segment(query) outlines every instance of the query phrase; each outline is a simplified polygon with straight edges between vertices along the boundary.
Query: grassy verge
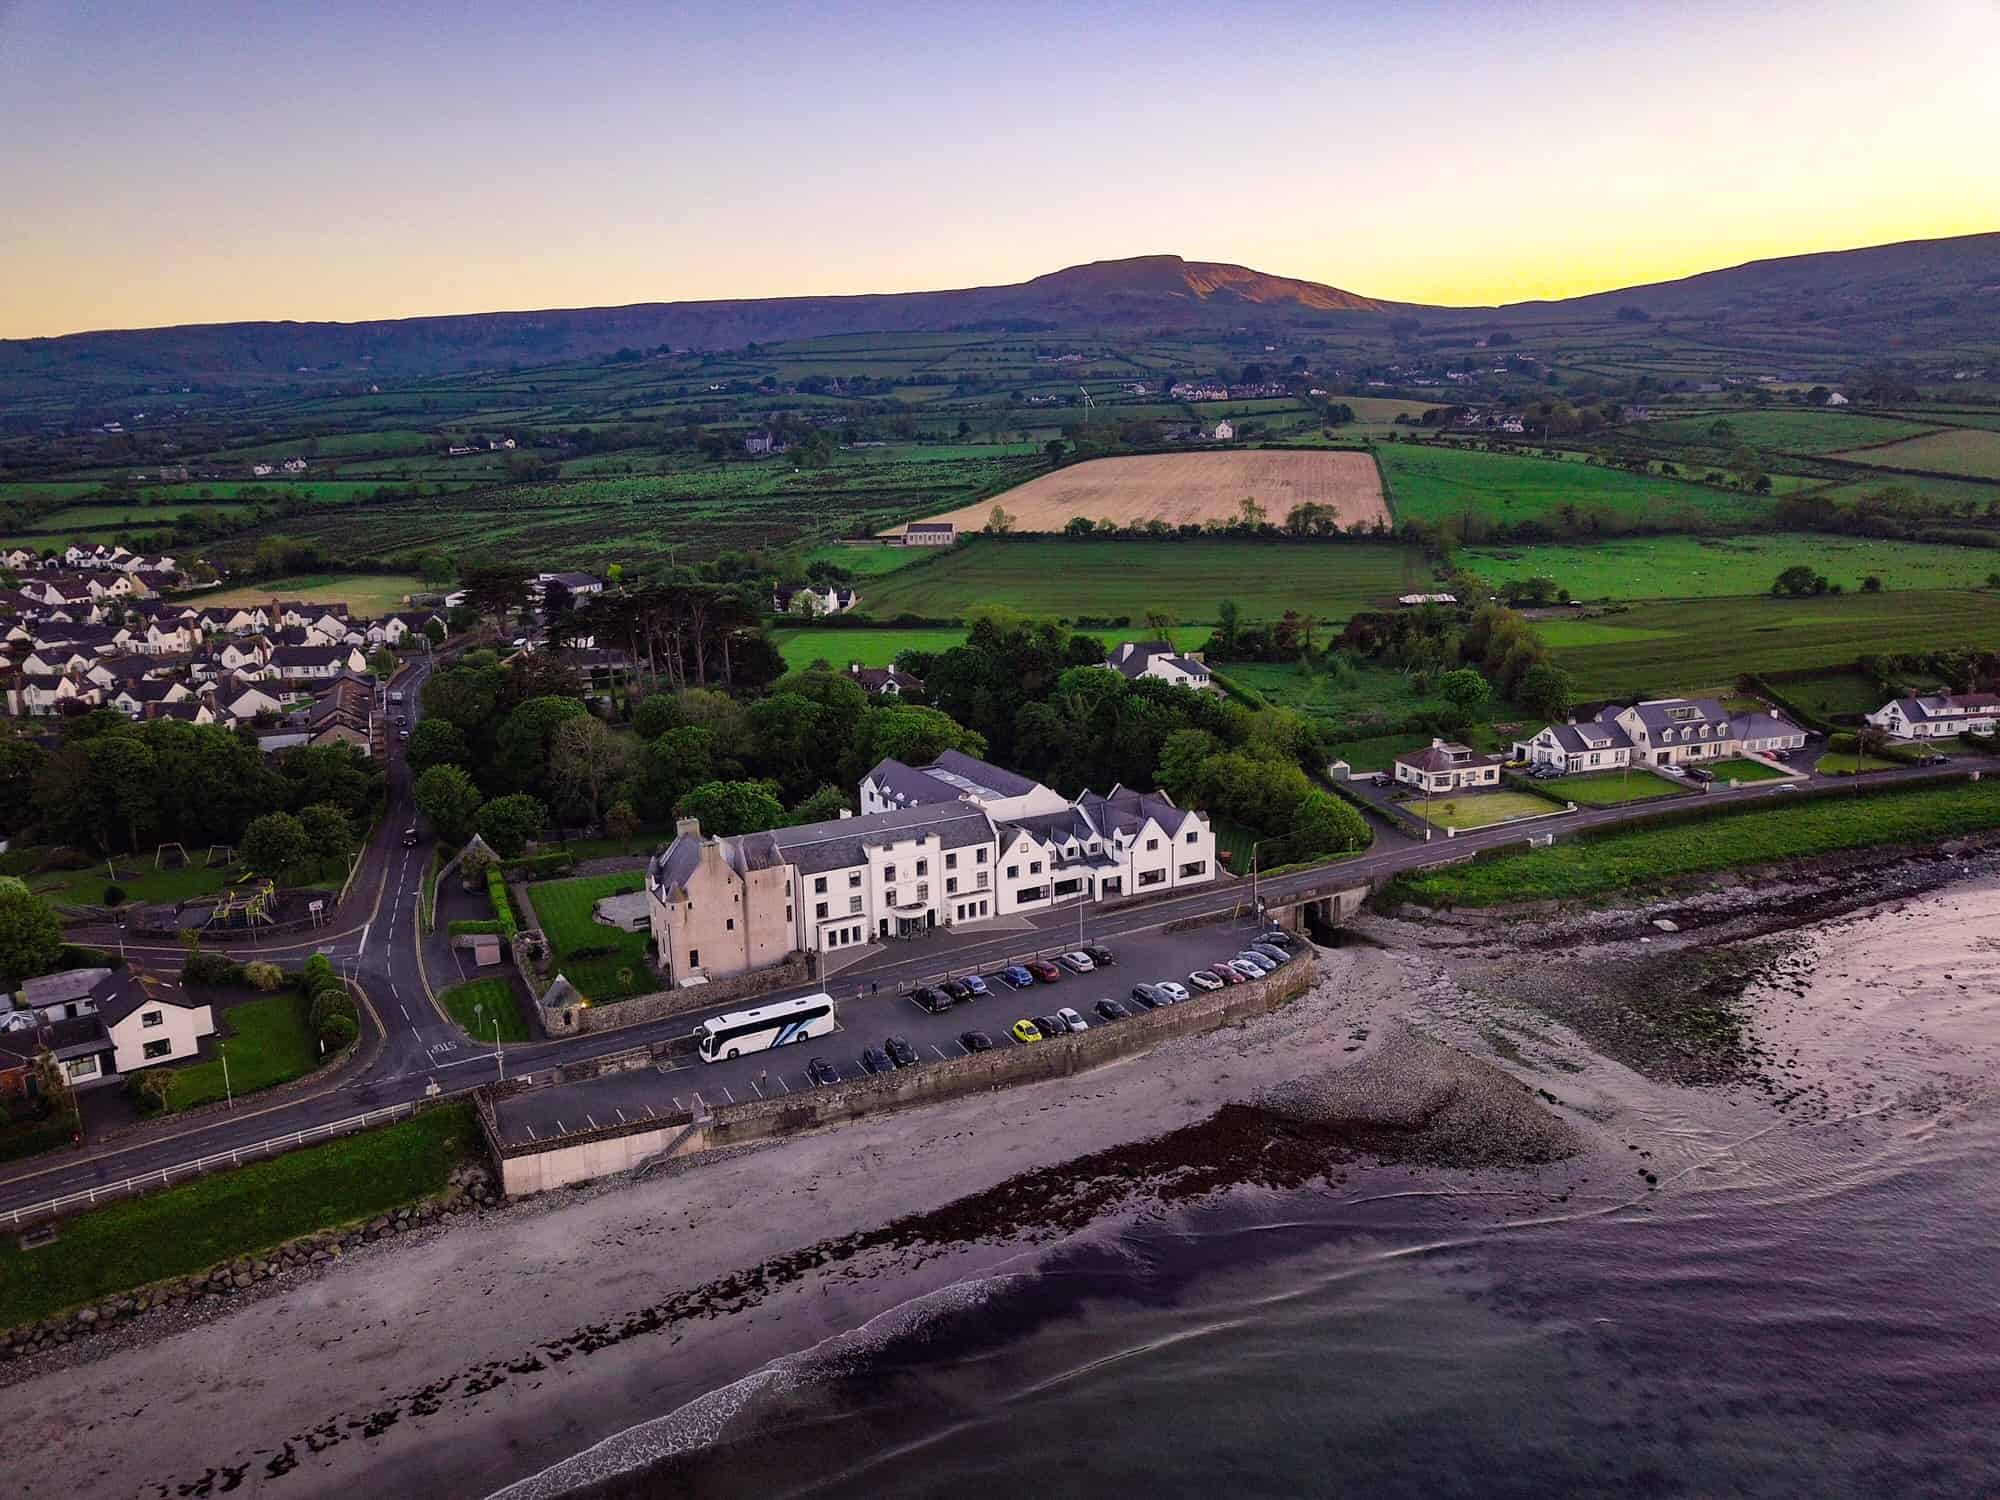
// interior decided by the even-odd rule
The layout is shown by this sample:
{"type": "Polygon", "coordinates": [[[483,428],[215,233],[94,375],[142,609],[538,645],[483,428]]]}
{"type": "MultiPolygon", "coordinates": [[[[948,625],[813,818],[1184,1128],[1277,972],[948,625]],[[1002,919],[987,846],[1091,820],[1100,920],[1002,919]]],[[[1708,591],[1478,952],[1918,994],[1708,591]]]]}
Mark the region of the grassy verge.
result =
{"type": "Polygon", "coordinates": [[[1718,781],[1757,782],[1783,779],[1785,774],[1770,766],[1760,762],[1742,758],[1731,758],[1708,764],[1706,768],[1712,772],[1718,781]]]}
{"type": "Polygon", "coordinates": [[[286,991],[224,1009],[218,1020],[219,1042],[228,1057],[228,1091],[224,1084],[222,1057],[173,1069],[171,1108],[177,1110],[224,1099],[227,1092],[239,1097],[292,1080],[311,1070],[319,1061],[318,1042],[313,1035],[305,999],[297,991],[286,991]]]}
{"type": "Polygon", "coordinates": [[[1744,810],[1724,810],[1658,827],[1626,829],[1399,879],[1392,888],[1393,896],[1429,905],[1479,907],[1514,901],[1589,898],[1615,891],[1657,889],[1678,878],[1741,866],[1871,846],[1930,842],[2000,825],[2000,783],[1984,781],[1907,789],[1888,788],[1868,796],[1789,799],[1744,810]]]}
{"type": "Polygon", "coordinates": [[[421,929],[426,932],[433,930],[435,925],[438,879],[444,860],[444,852],[441,846],[433,845],[420,892],[421,929]]]}
{"type": "Polygon", "coordinates": [[[1615,771],[1568,775],[1545,783],[1550,795],[1560,800],[1573,801],[1582,806],[1610,806],[1676,795],[1678,790],[1650,773],[1635,770],[1631,774],[1615,771]]]}
{"type": "Polygon", "coordinates": [[[453,937],[484,935],[501,935],[504,925],[499,919],[455,919],[448,924],[448,936],[453,937]]]}
{"type": "Polygon", "coordinates": [[[447,989],[439,997],[448,1014],[476,1040],[495,1041],[495,1017],[499,1021],[498,1040],[503,1042],[531,1040],[531,1036],[512,985],[503,978],[483,978],[464,982],[447,989]]]}
{"type": "Polygon", "coordinates": [[[1429,799],[1413,798],[1403,803],[1405,810],[1437,826],[1464,829],[1480,828],[1518,819],[1545,816],[1562,811],[1561,807],[1535,794],[1511,790],[1473,794],[1460,792],[1436,796],[1429,799]]]}
{"type": "Polygon", "coordinates": [[[203,1178],[145,1198],[113,1204],[64,1222],[57,1246],[25,1253],[12,1238],[0,1242],[0,1327],[10,1327],[144,1284],[188,1274],[323,1228],[363,1219],[442,1188],[452,1167],[478,1147],[478,1131],[470,1106],[453,1105],[426,1112],[414,1119],[203,1178]]]}
{"type": "Polygon", "coordinates": [[[528,894],[540,926],[555,951],[558,969],[593,1003],[606,1003],[657,989],[646,951],[648,933],[621,931],[593,920],[594,903],[603,897],[642,890],[646,874],[642,871],[548,882],[529,886],[528,894]]]}
{"type": "Polygon", "coordinates": [[[1898,762],[1871,755],[1842,754],[1830,752],[1821,756],[1816,767],[1819,772],[1830,775],[1850,775],[1898,768],[1898,762]]]}

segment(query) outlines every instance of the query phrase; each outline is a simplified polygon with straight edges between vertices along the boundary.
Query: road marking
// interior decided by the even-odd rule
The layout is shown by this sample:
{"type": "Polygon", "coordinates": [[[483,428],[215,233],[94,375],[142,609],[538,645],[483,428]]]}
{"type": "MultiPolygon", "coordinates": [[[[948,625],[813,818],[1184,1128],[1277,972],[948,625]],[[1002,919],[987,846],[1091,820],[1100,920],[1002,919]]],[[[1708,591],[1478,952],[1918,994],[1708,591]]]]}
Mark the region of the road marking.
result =
{"type": "Polygon", "coordinates": [[[372,917],[363,925],[358,952],[365,955],[369,938],[372,921],[372,917]]]}
{"type": "Polygon", "coordinates": [[[752,1080],[752,1086],[757,1095],[760,1099],[764,1098],[761,1087],[756,1080],[752,1080]]]}
{"type": "Polygon", "coordinates": [[[698,1111],[707,1109],[707,1106],[697,1090],[692,1096],[698,1111]]]}
{"type": "Polygon", "coordinates": [[[684,1107],[681,1103],[677,1095],[670,1096],[677,1112],[684,1112],[684,1107]]]}
{"type": "Polygon", "coordinates": [[[399,1004],[399,1009],[403,1015],[406,1021],[410,1020],[409,1014],[406,1007],[399,1004]]]}
{"type": "Polygon", "coordinates": [[[733,1105],[736,1101],[734,1100],[733,1095],[726,1085],[724,1089],[725,1096],[729,1103],[733,1105]]]}

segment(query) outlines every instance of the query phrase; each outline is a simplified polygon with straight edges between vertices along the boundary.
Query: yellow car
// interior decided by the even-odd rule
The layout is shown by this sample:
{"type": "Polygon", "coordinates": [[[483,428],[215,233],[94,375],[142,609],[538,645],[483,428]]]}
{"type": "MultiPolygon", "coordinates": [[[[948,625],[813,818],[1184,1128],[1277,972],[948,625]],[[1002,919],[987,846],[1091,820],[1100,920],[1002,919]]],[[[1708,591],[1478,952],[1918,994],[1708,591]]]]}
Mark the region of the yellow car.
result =
{"type": "Polygon", "coordinates": [[[1038,1042],[1042,1039],[1042,1033],[1033,1021],[1024,1018],[1016,1021],[1011,1028],[1011,1032],[1016,1041],[1026,1044],[1038,1042]]]}

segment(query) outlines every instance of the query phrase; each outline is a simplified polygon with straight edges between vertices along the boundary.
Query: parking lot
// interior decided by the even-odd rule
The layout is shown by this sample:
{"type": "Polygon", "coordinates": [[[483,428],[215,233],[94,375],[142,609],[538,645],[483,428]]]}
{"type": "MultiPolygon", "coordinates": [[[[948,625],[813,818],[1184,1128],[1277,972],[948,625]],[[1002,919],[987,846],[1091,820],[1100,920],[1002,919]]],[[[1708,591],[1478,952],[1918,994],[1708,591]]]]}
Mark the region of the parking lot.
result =
{"type": "Polygon", "coordinates": [[[1137,1014],[1142,1007],[1128,997],[1135,984],[1171,980],[1187,986],[1187,974],[1237,954],[1268,924],[1250,920],[1214,923],[1176,933],[1149,933],[1112,943],[1113,964],[1082,975],[1063,970],[1056,982],[1013,983],[998,963],[977,969],[990,993],[935,1014],[910,998],[909,986],[888,990],[832,984],[838,1030],[800,1043],[709,1064],[689,1054],[652,1067],[512,1096],[499,1101],[496,1111],[503,1141],[530,1142],[572,1132],[814,1089],[809,1070],[816,1060],[827,1065],[829,1083],[866,1077],[863,1049],[885,1048],[891,1036],[906,1042],[920,1064],[967,1054],[964,1032],[985,1034],[995,1049],[1024,1045],[1011,1034],[1016,1021],[1073,1007],[1091,1026],[1106,1025],[1094,1009],[1099,1000],[1112,997],[1137,1014]]]}

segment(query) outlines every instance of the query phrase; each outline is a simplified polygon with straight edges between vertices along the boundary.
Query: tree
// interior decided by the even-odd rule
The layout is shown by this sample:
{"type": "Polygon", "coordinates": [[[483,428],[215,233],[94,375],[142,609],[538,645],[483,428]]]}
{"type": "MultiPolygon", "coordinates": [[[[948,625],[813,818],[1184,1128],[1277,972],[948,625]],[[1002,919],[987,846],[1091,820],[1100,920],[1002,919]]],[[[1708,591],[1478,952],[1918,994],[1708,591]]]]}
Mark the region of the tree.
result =
{"type": "Polygon", "coordinates": [[[607,836],[614,839],[628,839],[637,834],[641,825],[637,812],[629,801],[620,800],[612,804],[605,814],[604,829],[607,836]]]}
{"type": "Polygon", "coordinates": [[[385,681],[393,675],[400,666],[400,661],[395,652],[386,646],[378,648],[369,658],[369,669],[379,678],[385,681]]]}
{"type": "Polygon", "coordinates": [[[1533,713],[1551,722],[1563,720],[1570,710],[1573,689],[1570,674],[1552,663],[1542,662],[1531,667],[1524,673],[1517,691],[1518,701],[1533,713]]]}
{"type": "Polygon", "coordinates": [[[1771,590],[1774,595],[1802,596],[1815,592],[1815,583],[1821,583],[1820,591],[1824,592],[1824,586],[1815,571],[1808,565],[1799,564],[1787,567],[1775,579],[1771,590]]]}
{"type": "Polygon", "coordinates": [[[256,818],[246,827],[239,843],[238,852],[247,868],[276,879],[304,863],[312,854],[312,841],[301,819],[289,813],[273,812],[256,818]]]}
{"type": "Polygon", "coordinates": [[[1004,535],[1011,531],[1015,518],[997,503],[991,509],[985,528],[989,534],[1004,535]]]}
{"type": "Polygon", "coordinates": [[[17,877],[0,877],[0,979],[6,980],[8,989],[51,970],[59,959],[63,943],[61,925],[53,911],[17,877]]]}
{"type": "Polygon", "coordinates": [[[1060,466],[1066,451],[1066,446],[1061,438],[1049,439],[1044,445],[1043,451],[1052,468],[1060,466]]]}
{"type": "Polygon", "coordinates": [[[1253,528],[1262,526],[1267,519],[1267,513],[1264,506],[1253,497],[1245,497],[1241,502],[1239,508],[1240,522],[1243,526],[1253,528]]]}
{"type": "Polygon", "coordinates": [[[300,811],[298,819],[307,837],[310,855],[324,871],[327,867],[344,867],[355,853],[356,843],[353,825],[346,811],[336,805],[321,803],[307,806],[300,811]]]}
{"type": "Polygon", "coordinates": [[[722,836],[766,830],[785,823],[785,811],[778,798],[774,783],[766,781],[710,781],[693,788],[682,797],[676,809],[676,816],[698,818],[705,833],[722,836]]]}
{"type": "Polygon", "coordinates": [[[1237,650],[1240,632],[1240,606],[1232,599],[1224,599],[1218,604],[1216,638],[1217,645],[1224,659],[1233,659],[1237,650]]]}
{"type": "Polygon", "coordinates": [[[1463,716],[1469,719],[1475,710],[1485,703],[1491,695],[1491,685],[1479,672],[1470,668],[1460,668],[1444,674],[1437,684],[1437,692],[1463,716]]]}
{"type": "Polygon", "coordinates": [[[641,817],[658,824],[670,819],[682,797],[697,785],[717,779],[715,731],[702,725],[688,724],[671,729],[642,749],[634,788],[641,817]]]}
{"type": "Polygon", "coordinates": [[[414,727],[405,749],[405,761],[413,774],[418,775],[436,765],[447,764],[466,766],[470,764],[470,753],[461,729],[447,718],[422,718],[414,727]]]}
{"type": "Polygon", "coordinates": [[[520,856],[529,842],[540,837],[546,825],[547,815],[545,806],[535,797],[517,793],[491,800],[479,809],[476,818],[476,828],[481,838],[503,858],[512,859],[520,856]]]}
{"type": "Polygon", "coordinates": [[[792,826],[836,820],[845,811],[852,811],[852,803],[840,787],[825,784],[794,806],[788,815],[787,822],[792,826]]]}
{"type": "Polygon", "coordinates": [[[593,825],[600,819],[605,794],[623,775],[627,762],[626,746],[598,718],[587,716],[568,720],[557,728],[549,752],[550,780],[569,797],[586,804],[593,825]]]}
{"type": "Polygon", "coordinates": [[[1084,538],[1093,535],[1096,529],[1095,522],[1086,517],[1077,516],[1072,518],[1064,525],[1064,533],[1073,538],[1084,538]]]}
{"type": "Polygon", "coordinates": [[[678,699],[669,693],[655,693],[640,701],[632,714],[633,728],[642,741],[651,741],[687,721],[678,699]]]}
{"type": "Polygon", "coordinates": [[[1372,834],[1364,818],[1357,809],[1332,794],[1315,788],[1307,792],[1298,802],[1293,813],[1293,831],[1286,848],[1287,857],[1296,861],[1365,848],[1371,840],[1372,834]]]}
{"type": "Polygon", "coordinates": [[[1883,582],[1879,575],[1870,574],[1863,578],[1861,585],[1861,591],[1865,593],[1880,593],[1883,589],[1883,582]]]}
{"type": "Polygon", "coordinates": [[[586,708],[577,698],[546,695],[528,699],[511,710],[498,730],[494,767],[495,789],[541,792],[548,784],[550,750],[557,730],[569,721],[587,716],[586,708]]]}
{"type": "Polygon", "coordinates": [[[451,844],[463,843],[472,831],[474,820],[482,800],[478,790],[464,770],[454,765],[436,765],[417,777],[413,790],[416,806],[431,822],[440,839],[451,844]]]}

